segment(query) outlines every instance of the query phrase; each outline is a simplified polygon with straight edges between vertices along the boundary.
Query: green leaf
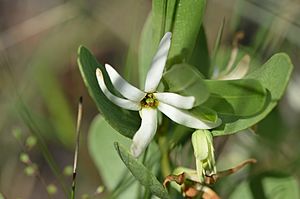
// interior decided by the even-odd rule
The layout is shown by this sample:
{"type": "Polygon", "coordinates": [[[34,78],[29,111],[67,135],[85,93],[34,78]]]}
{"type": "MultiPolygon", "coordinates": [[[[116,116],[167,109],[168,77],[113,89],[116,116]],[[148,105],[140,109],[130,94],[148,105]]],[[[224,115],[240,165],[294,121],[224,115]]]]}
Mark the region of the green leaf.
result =
{"type": "Polygon", "coordinates": [[[143,185],[151,191],[151,193],[161,198],[165,199],[169,198],[167,191],[152,173],[151,171],[147,169],[144,165],[139,162],[129,153],[122,147],[119,143],[115,142],[115,148],[117,151],[120,157],[124,163],[131,172],[136,179],[143,185]]]}
{"type": "Polygon", "coordinates": [[[144,25],[142,32],[140,41],[139,54],[138,60],[139,68],[139,76],[140,88],[144,87],[144,85],[146,77],[148,70],[153,58],[160,39],[156,36],[153,35],[158,34],[158,32],[154,32],[153,30],[152,23],[152,13],[150,13],[144,25]],[[155,42],[154,38],[158,38],[155,42]]]}
{"type": "Polygon", "coordinates": [[[262,85],[270,91],[272,101],[278,101],[282,96],[285,90],[289,80],[292,72],[293,66],[290,59],[287,54],[283,53],[279,53],[274,55],[261,67],[246,76],[246,78],[256,79],[261,82],[262,85]]]}
{"type": "Polygon", "coordinates": [[[189,110],[189,114],[190,113],[198,118],[199,118],[204,121],[208,122],[212,122],[213,123],[217,122],[218,117],[217,112],[204,106],[199,106],[195,107],[193,109],[189,110]]]}
{"type": "Polygon", "coordinates": [[[166,32],[171,31],[171,33],[174,25],[174,21],[176,20],[176,16],[175,16],[178,3],[178,1],[176,0],[167,0],[166,16],[165,25],[165,30],[166,32]]]}
{"type": "Polygon", "coordinates": [[[185,60],[189,60],[192,54],[194,47],[196,43],[199,31],[201,26],[205,8],[206,2],[205,0],[188,0],[190,1],[182,0],[178,0],[176,6],[176,11],[174,19],[175,20],[172,27],[172,41],[170,50],[169,54],[170,62],[168,63],[171,68],[173,64],[181,63],[185,60]]]}
{"type": "Polygon", "coordinates": [[[140,86],[143,87],[145,81],[146,75],[155,53],[156,53],[159,43],[165,32],[172,30],[165,30],[166,22],[170,28],[173,22],[172,17],[175,6],[175,1],[171,0],[172,1],[160,0],[152,0],[152,10],[148,16],[142,31],[139,52],[139,72],[140,86]]]}
{"type": "Polygon", "coordinates": [[[244,182],[239,185],[230,196],[231,199],[241,199],[239,198],[248,199],[254,199],[258,198],[263,199],[274,199],[291,198],[296,199],[300,198],[299,185],[297,181],[294,177],[282,174],[272,172],[268,172],[252,177],[248,182],[244,182]]]}
{"type": "Polygon", "coordinates": [[[119,107],[114,104],[108,99],[106,97],[102,92],[98,85],[97,79],[95,74],[96,68],[100,68],[103,74],[108,88],[113,92],[113,88],[109,79],[107,73],[105,69],[102,65],[98,63],[96,59],[89,51],[89,50],[82,46],[80,46],[78,50],[78,63],[81,74],[85,84],[88,89],[90,95],[103,115],[110,125],[120,133],[127,137],[132,137],[137,130],[140,123],[140,119],[137,112],[129,111],[123,109],[119,107]]]}
{"type": "MultiPolygon", "coordinates": [[[[147,19],[142,32],[140,45],[139,58],[139,70],[141,87],[143,86],[147,70],[148,70],[159,43],[165,32],[172,32],[172,39],[169,54],[170,61],[167,66],[171,66],[175,63],[180,63],[189,60],[192,54],[195,45],[197,41],[198,35],[201,26],[206,0],[192,0],[188,1],[182,0],[152,0],[152,10],[147,19]]],[[[197,43],[201,46],[204,44],[197,43]]]]}
{"type": "MultiPolygon", "coordinates": [[[[153,33],[152,37],[154,41],[158,41],[161,39],[165,32],[166,19],[167,9],[167,0],[153,0],[152,3],[152,20],[153,18],[152,24],[153,30],[152,28],[153,33]]],[[[168,21],[170,21],[169,19],[168,21]]],[[[158,46],[158,43],[157,44],[158,46]]]]}
{"type": "MultiPolygon", "coordinates": [[[[119,158],[114,149],[114,142],[118,141],[124,145],[130,147],[131,140],[123,136],[118,133],[106,122],[102,116],[98,115],[94,119],[90,127],[88,137],[88,146],[89,152],[97,168],[105,186],[109,191],[113,191],[113,189],[117,188],[118,184],[124,176],[124,174],[127,170],[125,166],[119,158]]],[[[128,191],[123,192],[122,194],[124,197],[124,193],[128,198],[135,198],[137,193],[137,192],[127,188],[128,191]]],[[[133,188],[136,187],[136,183],[133,188]]]]}
{"type": "Polygon", "coordinates": [[[211,93],[209,98],[203,105],[208,107],[223,115],[244,116],[249,116],[254,115],[258,113],[263,110],[266,100],[267,92],[262,86],[259,81],[251,79],[242,79],[238,80],[204,80],[207,86],[211,93]]]}
{"type": "MultiPolygon", "coordinates": [[[[212,70],[215,65],[215,61],[217,54],[218,50],[219,51],[222,38],[225,22],[225,17],[222,21],[222,22],[218,30],[217,36],[216,38],[212,52],[211,59],[212,65],[213,67],[211,68],[212,70]]],[[[212,75],[213,71],[210,71],[210,76],[212,75]]]]}
{"type": "Polygon", "coordinates": [[[205,31],[204,26],[202,25],[198,34],[196,44],[191,57],[188,63],[196,67],[201,73],[205,75],[206,78],[210,77],[209,76],[210,64],[210,60],[208,47],[206,34],[205,31]]]}
{"type": "Polygon", "coordinates": [[[194,67],[190,65],[186,64],[177,64],[173,66],[172,67],[172,68],[165,73],[164,73],[163,77],[164,81],[168,84],[169,90],[169,91],[178,93],[187,96],[194,96],[196,99],[195,105],[198,105],[202,103],[208,99],[209,95],[208,89],[207,88],[202,77],[203,77],[201,73],[194,67]]]}
{"type": "Polygon", "coordinates": [[[126,146],[130,146],[130,140],[123,136],[117,133],[104,119],[104,118],[99,115],[94,118],[89,129],[88,142],[89,152],[96,165],[96,166],[100,173],[103,181],[106,186],[109,190],[113,189],[117,184],[126,168],[118,157],[118,156],[115,152],[113,145],[116,141],[120,142],[126,146]]]}
{"type": "Polygon", "coordinates": [[[278,101],[284,92],[290,78],[293,67],[292,63],[287,55],[283,53],[280,53],[273,56],[261,67],[255,70],[246,77],[249,78],[254,78],[261,82],[262,85],[269,90],[267,102],[263,112],[255,116],[251,117],[242,118],[238,117],[222,117],[222,121],[227,123],[223,125],[212,131],[214,136],[229,134],[235,133],[250,127],[254,125],[266,117],[272,110],[276,106],[278,101]]]}
{"type": "Polygon", "coordinates": [[[241,117],[230,115],[223,115],[219,117],[222,119],[222,125],[212,131],[213,135],[216,136],[231,134],[236,133],[240,131],[248,128],[254,125],[266,117],[276,105],[278,103],[274,102],[270,102],[270,95],[268,91],[268,93],[266,103],[264,110],[260,113],[255,116],[249,117],[241,117]]]}

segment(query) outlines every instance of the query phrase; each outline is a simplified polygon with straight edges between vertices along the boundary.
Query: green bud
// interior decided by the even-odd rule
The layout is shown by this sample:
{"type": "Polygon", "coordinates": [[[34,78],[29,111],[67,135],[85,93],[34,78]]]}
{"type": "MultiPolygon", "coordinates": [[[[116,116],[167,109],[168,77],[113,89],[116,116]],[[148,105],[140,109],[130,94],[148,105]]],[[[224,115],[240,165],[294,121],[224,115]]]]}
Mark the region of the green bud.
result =
{"type": "Polygon", "coordinates": [[[22,132],[20,128],[14,128],[12,131],[13,135],[17,140],[21,140],[22,136],[22,132]]]}
{"type": "Polygon", "coordinates": [[[196,130],[192,135],[192,144],[194,149],[194,153],[196,160],[196,167],[199,180],[201,183],[204,182],[205,176],[208,175],[216,174],[216,170],[214,154],[213,139],[211,132],[207,130],[196,130]]]}
{"type": "Polygon", "coordinates": [[[49,184],[47,187],[47,192],[51,195],[53,195],[57,193],[57,187],[53,184],[49,184]]]}
{"type": "Polygon", "coordinates": [[[67,176],[71,176],[73,173],[73,167],[70,165],[66,166],[65,165],[63,172],[64,175],[67,176]]]}
{"type": "Polygon", "coordinates": [[[98,186],[96,190],[96,194],[99,194],[104,192],[104,186],[100,186],[102,185],[98,186]]]}
{"type": "Polygon", "coordinates": [[[5,199],[2,193],[0,193],[0,199],[5,199]]]}
{"type": "Polygon", "coordinates": [[[35,173],[37,168],[36,165],[32,165],[25,167],[24,171],[27,176],[33,176],[35,173]]]}
{"type": "Polygon", "coordinates": [[[28,155],[28,154],[23,152],[23,153],[20,154],[19,158],[22,163],[29,164],[30,163],[30,159],[28,155]]]}
{"type": "Polygon", "coordinates": [[[34,147],[36,145],[37,141],[36,137],[34,136],[29,136],[26,140],[26,147],[28,147],[30,149],[34,147]]]}

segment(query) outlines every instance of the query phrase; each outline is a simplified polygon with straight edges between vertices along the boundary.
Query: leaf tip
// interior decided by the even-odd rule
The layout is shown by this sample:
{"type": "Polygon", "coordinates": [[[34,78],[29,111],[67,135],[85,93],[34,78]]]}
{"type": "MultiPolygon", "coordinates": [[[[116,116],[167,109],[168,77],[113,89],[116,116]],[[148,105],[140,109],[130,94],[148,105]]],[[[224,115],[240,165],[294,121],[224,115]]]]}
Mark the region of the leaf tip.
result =
{"type": "Polygon", "coordinates": [[[80,45],[77,50],[77,54],[80,55],[81,52],[84,47],[83,45],[80,45]]]}
{"type": "Polygon", "coordinates": [[[82,51],[88,51],[88,49],[83,45],[79,45],[77,52],[78,56],[84,52],[82,51]]]}
{"type": "Polygon", "coordinates": [[[292,70],[294,66],[293,65],[291,59],[288,54],[283,52],[280,52],[275,54],[271,57],[281,57],[285,59],[289,64],[288,66],[290,66],[292,70]]]}

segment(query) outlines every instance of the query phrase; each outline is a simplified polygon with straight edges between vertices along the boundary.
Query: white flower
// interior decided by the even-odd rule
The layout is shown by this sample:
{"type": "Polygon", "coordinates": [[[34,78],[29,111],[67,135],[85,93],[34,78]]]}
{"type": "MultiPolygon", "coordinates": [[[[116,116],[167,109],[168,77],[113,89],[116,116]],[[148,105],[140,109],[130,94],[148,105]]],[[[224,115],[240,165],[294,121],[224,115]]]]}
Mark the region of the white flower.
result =
{"type": "Polygon", "coordinates": [[[144,91],[142,91],[128,83],[125,79],[122,78],[112,66],[105,64],[105,67],[111,81],[116,90],[127,99],[115,96],[108,90],[105,84],[101,70],[97,68],[96,74],[99,85],[102,91],[106,96],[110,100],[115,104],[125,109],[139,111],[141,119],[141,126],[135,134],[133,138],[133,142],[131,148],[131,152],[136,158],[144,151],[155,135],[157,128],[157,114],[158,110],[165,114],[168,117],[175,122],[191,128],[202,129],[210,129],[218,126],[221,122],[213,123],[204,122],[191,115],[185,110],[193,108],[195,100],[195,97],[191,96],[182,96],[176,93],[164,92],[157,92],[156,90],[162,77],[171,42],[171,33],[167,32],[160,42],[158,50],[154,57],[146,78],[144,91]]]}

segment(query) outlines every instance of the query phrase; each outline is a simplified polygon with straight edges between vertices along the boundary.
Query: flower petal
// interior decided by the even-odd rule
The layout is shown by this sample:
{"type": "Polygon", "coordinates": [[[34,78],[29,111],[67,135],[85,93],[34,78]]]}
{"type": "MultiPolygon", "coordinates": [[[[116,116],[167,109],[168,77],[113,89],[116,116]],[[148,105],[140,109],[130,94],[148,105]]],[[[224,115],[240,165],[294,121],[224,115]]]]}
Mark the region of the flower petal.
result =
{"type": "Polygon", "coordinates": [[[162,92],[164,93],[154,93],[154,96],[160,101],[167,104],[174,106],[178,108],[186,109],[190,109],[194,107],[193,106],[195,102],[195,97],[193,96],[184,96],[174,93],[166,92],[162,92]]]}
{"type": "Polygon", "coordinates": [[[102,72],[101,71],[98,67],[96,70],[96,75],[98,83],[102,91],[109,100],[120,107],[125,108],[123,109],[133,110],[137,111],[141,109],[141,107],[140,103],[135,102],[128,100],[120,98],[112,94],[108,89],[105,84],[102,72]]]}
{"type": "Polygon", "coordinates": [[[146,95],[147,94],[132,85],[129,83],[123,78],[122,78],[114,68],[108,64],[105,64],[105,67],[107,72],[114,87],[126,98],[133,101],[140,102],[146,95]]]}
{"type": "Polygon", "coordinates": [[[230,80],[241,79],[246,75],[249,70],[249,66],[251,59],[249,55],[247,53],[239,62],[237,65],[232,71],[225,75],[219,78],[221,80],[230,80]]]}
{"type": "Polygon", "coordinates": [[[153,59],[149,70],[146,77],[145,86],[145,92],[154,92],[159,84],[160,81],[162,77],[163,72],[167,58],[169,49],[171,44],[171,37],[172,33],[168,32],[167,32],[161,40],[159,45],[158,50],[155,55],[153,59]]]}
{"type": "Polygon", "coordinates": [[[153,138],[156,132],[157,128],[157,109],[149,108],[143,108],[140,112],[140,113],[142,120],[141,125],[137,132],[135,134],[133,138],[133,142],[131,146],[131,153],[132,153],[134,157],[139,157],[149,144],[153,138]]]}
{"type": "Polygon", "coordinates": [[[234,64],[234,63],[236,60],[238,53],[239,49],[236,47],[235,46],[232,50],[230,57],[230,58],[226,67],[225,71],[226,73],[229,72],[232,68],[234,64]]]}
{"type": "Polygon", "coordinates": [[[204,170],[203,166],[203,162],[201,160],[197,159],[196,160],[196,167],[198,178],[200,183],[203,183],[204,181],[205,170],[204,170]]]}
{"type": "Polygon", "coordinates": [[[202,121],[188,113],[187,111],[181,110],[172,106],[169,105],[162,102],[159,102],[158,107],[158,109],[162,112],[168,117],[172,120],[177,123],[191,128],[200,129],[211,129],[215,127],[220,125],[221,121],[220,119],[215,123],[206,122],[202,121]]]}

